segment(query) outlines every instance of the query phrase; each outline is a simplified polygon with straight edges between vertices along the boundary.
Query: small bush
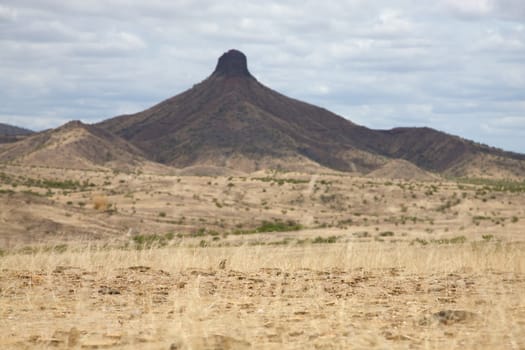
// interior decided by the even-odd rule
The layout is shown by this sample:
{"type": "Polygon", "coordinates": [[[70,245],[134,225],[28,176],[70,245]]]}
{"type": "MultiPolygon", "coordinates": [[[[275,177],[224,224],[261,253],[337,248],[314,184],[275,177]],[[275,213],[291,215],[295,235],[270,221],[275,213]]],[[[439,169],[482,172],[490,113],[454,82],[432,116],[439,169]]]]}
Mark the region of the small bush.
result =
{"type": "Polygon", "coordinates": [[[142,249],[154,247],[161,247],[166,246],[168,242],[174,238],[174,233],[170,232],[163,235],[154,234],[148,235],[137,235],[132,238],[136,245],[137,249],[142,249]]]}
{"type": "Polygon", "coordinates": [[[106,196],[102,195],[97,195],[92,198],[93,208],[96,210],[102,211],[106,211],[109,209],[110,205],[108,200],[106,196]]]}
{"type": "Polygon", "coordinates": [[[333,236],[325,237],[318,236],[311,242],[314,244],[334,243],[336,243],[338,238],[337,236],[333,236]]]}
{"type": "Polygon", "coordinates": [[[449,238],[451,239],[446,238],[435,240],[430,241],[433,243],[440,244],[458,244],[465,243],[467,240],[465,236],[456,236],[458,237],[449,238]]]}
{"type": "Polygon", "coordinates": [[[367,231],[364,231],[360,232],[355,232],[352,234],[358,238],[364,238],[369,237],[369,233],[367,231]]]}
{"type": "Polygon", "coordinates": [[[422,245],[428,245],[429,242],[428,241],[424,239],[417,238],[411,242],[411,244],[418,243],[422,245]]]}
{"type": "Polygon", "coordinates": [[[299,224],[291,220],[283,221],[278,220],[273,222],[263,221],[262,225],[257,228],[256,231],[257,233],[272,232],[297,231],[302,229],[302,225],[299,224]]]}
{"type": "Polygon", "coordinates": [[[206,235],[207,235],[206,229],[205,228],[201,228],[194,232],[190,233],[189,237],[202,237],[206,235]]]}
{"type": "Polygon", "coordinates": [[[390,231],[386,231],[379,233],[379,236],[384,237],[389,237],[394,236],[394,232],[390,231]]]}

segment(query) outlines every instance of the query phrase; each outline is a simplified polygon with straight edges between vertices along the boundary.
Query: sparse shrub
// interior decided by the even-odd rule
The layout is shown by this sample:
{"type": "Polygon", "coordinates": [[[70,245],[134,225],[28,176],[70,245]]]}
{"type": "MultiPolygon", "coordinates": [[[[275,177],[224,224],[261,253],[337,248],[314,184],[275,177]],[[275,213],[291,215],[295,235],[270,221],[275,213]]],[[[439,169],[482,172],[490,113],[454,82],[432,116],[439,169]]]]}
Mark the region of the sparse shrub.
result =
{"type": "Polygon", "coordinates": [[[136,245],[136,249],[144,249],[154,247],[162,247],[166,245],[168,241],[172,240],[174,237],[174,233],[170,232],[163,235],[154,234],[148,235],[137,235],[132,238],[136,245]]]}
{"type": "Polygon", "coordinates": [[[166,217],[166,213],[164,212],[159,212],[158,216],[159,214],[159,217],[166,217]]]}
{"type": "Polygon", "coordinates": [[[431,240],[431,243],[442,244],[458,244],[465,243],[467,240],[465,236],[456,236],[458,237],[449,238],[451,239],[446,238],[435,240],[431,240]]]}
{"type": "Polygon", "coordinates": [[[336,243],[338,238],[337,236],[333,236],[325,237],[318,236],[311,242],[314,244],[334,243],[336,243]]]}
{"type": "Polygon", "coordinates": [[[290,241],[290,239],[286,238],[282,239],[284,240],[278,241],[269,242],[268,245],[287,245],[290,241]]]}
{"type": "Polygon", "coordinates": [[[485,234],[487,235],[482,235],[483,240],[488,241],[490,241],[495,238],[494,237],[492,234],[485,234]]]}
{"type": "Polygon", "coordinates": [[[418,243],[422,245],[428,245],[429,242],[427,240],[419,238],[414,239],[411,243],[411,244],[418,243]]]}
{"type": "Polygon", "coordinates": [[[390,231],[386,231],[379,233],[379,236],[384,237],[389,237],[394,236],[394,232],[390,231]]]}
{"type": "Polygon", "coordinates": [[[95,195],[92,200],[93,204],[93,208],[96,210],[102,211],[106,211],[109,209],[110,205],[106,196],[102,195],[95,195]]]}
{"type": "Polygon", "coordinates": [[[207,233],[206,234],[206,230],[205,228],[201,228],[196,231],[190,234],[190,237],[202,237],[206,235],[207,233]]]}
{"type": "Polygon", "coordinates": [[[68,247],[66,244],[59,244],[54,246],[50,249],[54,252],[59,253],[63,253],[67,251],[68,247]]]}
{"type": "Polygon", "coordinates": [[[257,228],[256,232],[260,233],[267,232],[275,232],[294,231],[302,230],[303,226],[299,224],[292,220],[284,221],[277,220],[273,222],[263,221],[262,225],[257,228]]]}
{"type": "Polygon", "coordinates": [[[354,232],[353,235],[358,238],[364,238],[369,237],[369,233],[367,231],[364,231],[360,232],[354,232]]]}

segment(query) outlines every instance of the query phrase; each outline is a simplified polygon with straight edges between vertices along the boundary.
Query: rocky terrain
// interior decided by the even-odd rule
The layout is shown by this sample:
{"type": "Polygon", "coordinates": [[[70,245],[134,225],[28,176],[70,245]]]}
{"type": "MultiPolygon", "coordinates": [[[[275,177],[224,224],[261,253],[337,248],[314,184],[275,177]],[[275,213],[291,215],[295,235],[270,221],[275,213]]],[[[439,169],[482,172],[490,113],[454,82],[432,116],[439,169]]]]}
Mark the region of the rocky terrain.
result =
{"type": "Polygon", "coordinates": [[[525,346],[525,306],[523,296],[525,285],[523,246],[482,244],[474,248],[460,245],[415,247],[409,245],[372,243],[353,245],[324,245],[316,247],[256,247],[174,250],[169,248],[137,251],[111,251],[98,247],[60,253],[43,252],[32,255],[8,256],[0,259],[0,347],[12,349],[40,348],[125,349],[255,349],[339,348],[418,349],[438,348],[495,349],[521,348],[525,346]]]}

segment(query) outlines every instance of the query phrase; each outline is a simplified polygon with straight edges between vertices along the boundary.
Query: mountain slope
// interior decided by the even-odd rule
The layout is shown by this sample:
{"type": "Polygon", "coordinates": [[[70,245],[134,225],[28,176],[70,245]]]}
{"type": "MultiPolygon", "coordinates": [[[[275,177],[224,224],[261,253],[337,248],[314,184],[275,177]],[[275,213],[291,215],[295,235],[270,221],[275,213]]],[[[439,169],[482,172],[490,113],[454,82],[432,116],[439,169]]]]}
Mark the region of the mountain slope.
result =
{"type": "Polygon", "coordinates": [[[515,165],[525,163],[525,156],[493,149],[428,128],[401,128],[389,130],[372,130],[355,124],[329,111],[285,96],[259,83],[249,72],[244,54],[235,50],[230,50],[220,57],[216,68],[210,77],[186,91],[139,113],[115,117],[97,125],[120,136],[144,151],[150,159],[178,167],[202,165],[225,166],[250,171],[272,167],[297,167],[306,162],[338,170],[367,173],[381,167],[392,158],[405,159],[426,170],[458,176],[468,175],[467,170],[475,159],[489,159],[496,167],[503,166],[505,174],[524,175],[525,171],[515,165]],[[508,169],[509,165],[495,162],[492,157],[509,159],[513,165],[508,169]]]}
{"type": "Polygon", "coordinates": [[[131,142],[143,150],[153,159],[160,162],[182,167],[213,161],[217,165],[227,165],[228,160],[241,159],[255,169],[260,168],[255,164],[259,160],[264,164],[266,159],[302,162],[307,159],[327,167],[342,170],[371,170],[383,162],[382,157],[371,154],[367,158],[353,155],[364,152],[353,145],[352,134],[367,130],[321,108],[286,97],[262,85],[248,72],[244,55],[237,51],[230,51],[221,57],[214,73],[202,83],[141,113],[117,117],[100,123],[100,127],[115,133],[131,142]]]}
{"type": "Polygon", "coordinates": [[[20,141],[7,145],[0,149],[0,162],[10,162],[19,164],[74,169],[92,169],[113,168],[130,170],[147,163],[142,151],[119,137],[94,126],[86,125],[78,121],[72,121],[58,128],[34,134],[20,141]]]}
{"type": "Polygon", "coordinates": [[[428,128],[396,128],[388,131],[383,131],[383,142],[378,142],[374,148],[377,152],[389,157],[407,160],[424,169],[450,176],[460,177],[465,176],[500,177],[518,177],[525,176],[525,155],[509,152],[494,148],[428,128]]]}
{"type": "Polygon", "coordinates": [[[1,123],[0,124],[0,136],[8,136],[23,135],[27,135],[33,133],[33,131],[26,129],[7,124],[1,123]]]}
{"type": "Polygon", "coordinates": [[[26,129],[6,124],[0,123],[0,144],[7,143],[15,142],[26,137],[27,136],[33,133],[33,131],[26,129]]]}

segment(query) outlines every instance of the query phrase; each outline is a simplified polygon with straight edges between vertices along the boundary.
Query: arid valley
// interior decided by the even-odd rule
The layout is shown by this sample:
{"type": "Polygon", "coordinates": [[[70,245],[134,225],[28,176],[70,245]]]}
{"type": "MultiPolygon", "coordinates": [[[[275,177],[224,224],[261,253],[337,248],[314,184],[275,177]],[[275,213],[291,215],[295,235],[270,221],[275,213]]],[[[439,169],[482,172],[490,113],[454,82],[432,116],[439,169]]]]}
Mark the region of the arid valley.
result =
{"type": "Polygon", "coordinates": [[[144,168],[134,172],[103,170],[77,170],[4,164],[0,169],[1,182],[0,193],[0,348],[165,349],[302,349],[306,348],[377,349],[525,348],[525,256],[523,230],[525,219],[525,184],[516,180],[476,180],[443,178],[426,173],[399,174],[398,179],[336,172],[299,173],[264,170],[248,174],[218,174],[217,169],[203,168],[193,175],[177,170],[144,168]]]}

